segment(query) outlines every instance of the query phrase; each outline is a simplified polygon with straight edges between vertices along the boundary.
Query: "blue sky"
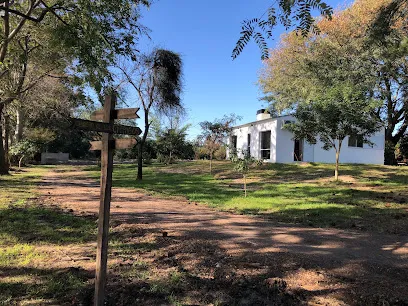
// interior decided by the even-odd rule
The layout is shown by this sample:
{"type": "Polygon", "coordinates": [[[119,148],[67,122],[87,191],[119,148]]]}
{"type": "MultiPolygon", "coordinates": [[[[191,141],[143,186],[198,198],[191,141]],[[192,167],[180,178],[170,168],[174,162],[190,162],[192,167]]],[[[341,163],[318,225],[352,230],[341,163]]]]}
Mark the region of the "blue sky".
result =
{"type": "MultiPolygon", "coordinates": [[[[181,54],[184,64],[184,77],[185,87],[183,97],[183,102],[188,112],[188,121],[192,126],[189,131],[189,138],[193,138],[200,133],[199,122],[206,120],[211,121],[226,114],[234,113],[243,117],[241,123],[255,120],[256,110],[266,106],[257,98],[261,95],[256,84],[258,72],[262,65],[258,47],[252,42],[247,46],[242,54],[235,60],[231,60],[231,53],[239,36],[241,22],[245,19],[260,17],[266,10],[273,0],[208,0],[204,1],[194,0],[160,0],[153,3],[150,9],[142,11],[143,17],[140,21],[151,30],[151,40],[142,39],[137,47],[141,50],[150,50],[155,46],[172,50],[181,54]]],[[[274,39],[269,41],[269,46],[274,47],[284,29],[278,26],[274,33],[274,39]]],[[[325,2],[334,7],[338,6],[339,0],[330,0],[325,2]]],[[[130,92],[129,99],[134,100],[134,96],[130,92]]]]}

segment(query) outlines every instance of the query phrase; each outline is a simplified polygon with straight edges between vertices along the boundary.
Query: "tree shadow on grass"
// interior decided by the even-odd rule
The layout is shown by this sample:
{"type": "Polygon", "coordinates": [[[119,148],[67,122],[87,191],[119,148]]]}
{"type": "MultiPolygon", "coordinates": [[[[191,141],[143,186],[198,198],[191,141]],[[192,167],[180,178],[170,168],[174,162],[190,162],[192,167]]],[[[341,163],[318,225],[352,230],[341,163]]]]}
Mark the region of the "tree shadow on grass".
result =
{"type": "Polygon", "coordinates": [[[24,243],[41,242],[45,242],[55,244],[81,243],[95,240],[96,234],[96,227],[95,223],[96,217],[92,216],[78,216],[71,213],[65,212],[60,209],[54,208],[49,208],[42,205],[35,205],[32,204],[24,206],[16,206],[10,205],[8,208],[0,209],[0,234],[6,237],[16,238],[20,242],[24,243]]]}
{"type": "Polygon", "coordinates": [[[43,305],[91,305],[93,296],[93,287],[90,281],[95,275],[86,270],[71,267],[63,269],[59,269],[7,267],[0,266],[0,276],[3,280],[0,284],[0,305],[13,305],[21,301],[37,300],[37,303],[43,305]]]}
{"type": "Polygon", "coordinates": [[[268,219],[278,221],[302,224],[313,227],[327,227],[347,229],[353,229],[381,233],[396,234],[400,235],[408,233],[408,214],[404,213],[399,209],[389,209],[386,211],[376,208],[361,208],[353,206],[347,207],[329,207],[298,209],[286,209],[273,213],[263,212],[258,209],[243,209],[242,212],[246,214],[258,214],[268,219]]]}

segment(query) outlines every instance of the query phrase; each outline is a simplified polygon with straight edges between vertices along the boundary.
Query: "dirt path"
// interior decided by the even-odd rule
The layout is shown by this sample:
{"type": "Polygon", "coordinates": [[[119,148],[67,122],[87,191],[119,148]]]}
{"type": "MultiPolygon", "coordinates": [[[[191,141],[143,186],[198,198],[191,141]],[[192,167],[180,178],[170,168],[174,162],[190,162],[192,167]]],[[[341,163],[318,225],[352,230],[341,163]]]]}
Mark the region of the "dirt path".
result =
{"type": "MultiPolygon", "coordinates": [[[[222,273],[224,278],[243,279],[247,280],[247,287],[251,287],[251,280],[263,279],[266,283],[283,279],[287,285],[286,292],[296,296],[303,302],[311,304],[341,305],[346,304],[388,304],[408,305],[408,240],[406,236],[390,236],[343,230],[314,228],[272,223],[259,218],[221,212],[183,200],[161,199],[143,194],[130,189],[114,188],[112,195],[112,226],[130,232],[134,236],[152,235],[162,242],[163,248],[168,252],[167,257],[171,257],[188,271],[201,274],[202,278],[215,278],[222,273]],[[168,232],[169,237],[164,241],[160,234],[164,231],[168,232]]],[[[72,209],[75,214],[97,213],[99,202],[99,184],[92,180],[86,178],[86,174],[77,171],[57,172],[56,170],[49,173],[44,179],[40,189],[43,197],[65,208],[72,209]]],[[[249,297],[242,297],[239,305],[254,305],[264,297],[257,290],[255,295],[248,292],[249,297]]]]}

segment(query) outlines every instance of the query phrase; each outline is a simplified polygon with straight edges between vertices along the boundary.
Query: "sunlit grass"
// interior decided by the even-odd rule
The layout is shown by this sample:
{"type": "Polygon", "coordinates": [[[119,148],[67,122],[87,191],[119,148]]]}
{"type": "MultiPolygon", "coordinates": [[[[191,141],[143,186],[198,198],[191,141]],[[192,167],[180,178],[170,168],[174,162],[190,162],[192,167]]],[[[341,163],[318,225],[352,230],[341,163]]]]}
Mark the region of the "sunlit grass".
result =
{"type": "Polygon", "coordinates": [[[58,304],[56,300],[62,300],[76,292],[87,284],[87,280],[76,273],[50,268],[55,260],[50,251],[63,246],[69,247],[95,238],[94,221],[65,213],[60,210],[41,205],[38,198],[37,186],[45,173],[49,171],[49,167],[29,167],[20,172],[13,172],[9,175],[0,176],[0,272],[2,276],[0,283],[0,305],[31,304],[58,304]]]}
{"type": "MultiPolygon", "coordinates": [[[[340,182],[333,181],[334,165],[313,163],[291,164],[265,164],[257,169],[253,169],[249,175],[248,198],[243,197],[243,183],[240,175],[233,170],[233,166],[229,161],[215,162],[213,174],[209,173],[208,161],[196,161],[192,162],[181,162],[167,166],[155,164],[144,167],[144,176],[142,181],[136,181],[136,165],[116,165],[114,173],[114,187],[139,188],[158,195],[173,196],[182,196],[190,201],[203,203],[221,210],[234,211],[238,213],[259,214],[280,221],[301,223],[314,226],[353,228],[358,228],[383,232],[406,232],[408,201],[408,169],[403,167],[346,164],[340,166],[340,182]]],[[[99,174],[97,168],[87,168],[96,179],[99,174]]]]}

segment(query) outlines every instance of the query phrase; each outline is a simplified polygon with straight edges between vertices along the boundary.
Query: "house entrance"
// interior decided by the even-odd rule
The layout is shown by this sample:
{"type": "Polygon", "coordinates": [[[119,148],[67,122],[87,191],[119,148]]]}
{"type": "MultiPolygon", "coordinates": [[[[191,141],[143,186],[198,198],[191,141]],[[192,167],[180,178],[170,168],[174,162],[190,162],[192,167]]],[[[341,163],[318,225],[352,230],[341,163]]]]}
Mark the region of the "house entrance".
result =
{"type": "Polygon", "coordinates": [[[301,140],[295,140],[294,143],[294,161],[303,161],[303,139],[301,140]]]}

